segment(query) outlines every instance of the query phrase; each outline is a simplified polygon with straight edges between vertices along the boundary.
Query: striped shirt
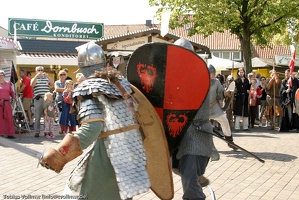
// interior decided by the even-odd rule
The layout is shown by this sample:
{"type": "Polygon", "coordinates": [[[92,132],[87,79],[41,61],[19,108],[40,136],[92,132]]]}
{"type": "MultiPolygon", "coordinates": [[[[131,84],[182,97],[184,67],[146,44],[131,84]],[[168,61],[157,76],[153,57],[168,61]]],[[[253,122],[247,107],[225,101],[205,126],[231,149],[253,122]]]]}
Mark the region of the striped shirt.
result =
{"type": "Polygon", "coordinates": [[[50,92],[50,86],[49,88],[50,83],[48,79],[49,78],[37,78],[36,84],[34,88],[33,87],[34,93],[34,97],[36,97],[38,95],[45,96],[43,95],[47,92],[50,92]]]}

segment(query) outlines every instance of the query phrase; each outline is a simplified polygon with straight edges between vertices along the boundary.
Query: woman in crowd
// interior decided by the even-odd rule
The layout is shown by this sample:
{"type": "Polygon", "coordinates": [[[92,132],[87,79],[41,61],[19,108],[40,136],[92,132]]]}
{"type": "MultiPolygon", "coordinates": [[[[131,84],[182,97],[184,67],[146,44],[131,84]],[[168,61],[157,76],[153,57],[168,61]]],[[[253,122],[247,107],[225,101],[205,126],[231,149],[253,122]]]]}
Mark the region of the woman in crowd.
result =
{"type": "Polygon", "coordinates": [[[72,104],[72,96],[73,84],[72,80],[67,80],[65,83],[65,89],[63,92],[62,96],[63,100],[61,117],[59,123],[60,121],[61,130],[62,134],[67,133],[67,129],[69,129],[70,134],[71,133],[76,130],[77,123],[76,119],[76,115],[70,113],[70,109],[72,104]]]}
{"type": "Polygon", "coordinates": [[[254,77],[253,79],[252,77],[251,82],[249,97],[249,103],[250,123],[252,128],[254,128],[255,119],[257,115],[258,109],[258,98],[261,98],[262,94],[262,92],[258,86],[256,85],[257,83],[257,81],[254,77]]]}
{"type": "Polygon", "coordinates": [[[58,123],[60,120],[61,113],[62,111],[62,107],[63,101],[62,94],[65,88],[65,83],[67,75],[67,74],[64,70],[60,70],[58,74],[59,75],[59,79],[57,81],[56,80],[54,85],[55,89],[56,95],[55,99],[56,107],[58,115],[58,123]]]}
{"type": "Polygon", "coordinates": [[[260,124],[261,126],[263,121],[263,117],[264,115],[266,119],[266,123],[265,126],[270,126],[269,117],[265,115],[266,105],[266,95],[267,97],[266,88],[266,78],[263,76],[261,76],[260,79],[260,83],[259,87],[262,92],[261,103],[259,115],[260,120],[260,124]]]}
{"type": "Polygon", "coordinates": [[[0,127],[1,125],[0,132],[0,136],[7,136],[7,138],[13,139],[15,134],[15,130],[12,112],[12,107],[10,103],[10,97],[11,97],[16,100],[12,87],[12,83],[7,81],[5,81],[5,74],[3,70],[0,70],[0,127]]]}
{"type": "Polygon", "coordinates": [[[250,90],[250,86],[249,81],[246,77],[244,68],[239,68],[238,71],[238,76],[236,80],[235,81],[236,88],[235,93],[235,103],[234,107],[235,125],[235,129],[236,131],[240,131],[240,122],[241,116],[243,119],[243,131],[248,131],[248,112],[249,106],[248,97],[250,90]]]}

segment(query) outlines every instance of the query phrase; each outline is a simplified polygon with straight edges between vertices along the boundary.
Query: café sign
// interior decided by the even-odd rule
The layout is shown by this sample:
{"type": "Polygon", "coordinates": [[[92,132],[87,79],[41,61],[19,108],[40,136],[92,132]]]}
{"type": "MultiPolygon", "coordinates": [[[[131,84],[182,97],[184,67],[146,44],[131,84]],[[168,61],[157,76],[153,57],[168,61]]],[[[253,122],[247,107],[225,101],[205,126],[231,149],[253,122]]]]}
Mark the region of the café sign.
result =
{"type": "Polygon", "coordinates": [[[100,39],[103,35],[103,31],[104,23],[93,23],[79,22],[61,21],[51,20],[31,19],[9,18],[8,21],[9,26],[8,27],[8,36],[14,36],[15,32],[17,36],[36,37],[61,38],[87,39],[100,39]]]}

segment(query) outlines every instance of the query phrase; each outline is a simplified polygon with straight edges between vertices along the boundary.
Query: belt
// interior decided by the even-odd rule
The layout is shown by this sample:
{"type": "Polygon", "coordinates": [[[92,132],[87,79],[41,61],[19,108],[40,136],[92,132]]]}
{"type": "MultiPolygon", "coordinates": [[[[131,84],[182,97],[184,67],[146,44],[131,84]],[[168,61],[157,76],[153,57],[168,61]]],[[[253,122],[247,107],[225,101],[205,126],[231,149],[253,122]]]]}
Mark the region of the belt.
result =
{"type": "Polygon", "coordinates": [[[35,96],[35,99],[38,100],[41,98],[43,99],[43,96],[42,95],[39,95],[35,96]]]}
{"type": "Polygon", "coordinates": [[[5,102],[9,101],[8,100],[2,99],[0,99],[1,102],[3,102],[3,105],[0,105],[2,108],[2,114],[3,114],[2,118],[4,119],[4,112],[5,106],[5,102]]]}

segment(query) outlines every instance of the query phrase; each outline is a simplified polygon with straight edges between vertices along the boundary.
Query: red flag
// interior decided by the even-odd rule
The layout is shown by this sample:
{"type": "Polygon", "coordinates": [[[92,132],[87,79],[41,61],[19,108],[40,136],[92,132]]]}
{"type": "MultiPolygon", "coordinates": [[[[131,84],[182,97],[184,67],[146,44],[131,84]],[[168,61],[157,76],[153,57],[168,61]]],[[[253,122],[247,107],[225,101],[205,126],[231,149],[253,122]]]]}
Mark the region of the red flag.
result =
{"type": "Polygon", "coordinates": [[[292,80],[291,76],[294,71],[295,65],[296,50],[295,48],[293,53],[292,58],[289,65],[290,70],[290,74],[289,83],[291,87],[292,85],[292,80]]]}

